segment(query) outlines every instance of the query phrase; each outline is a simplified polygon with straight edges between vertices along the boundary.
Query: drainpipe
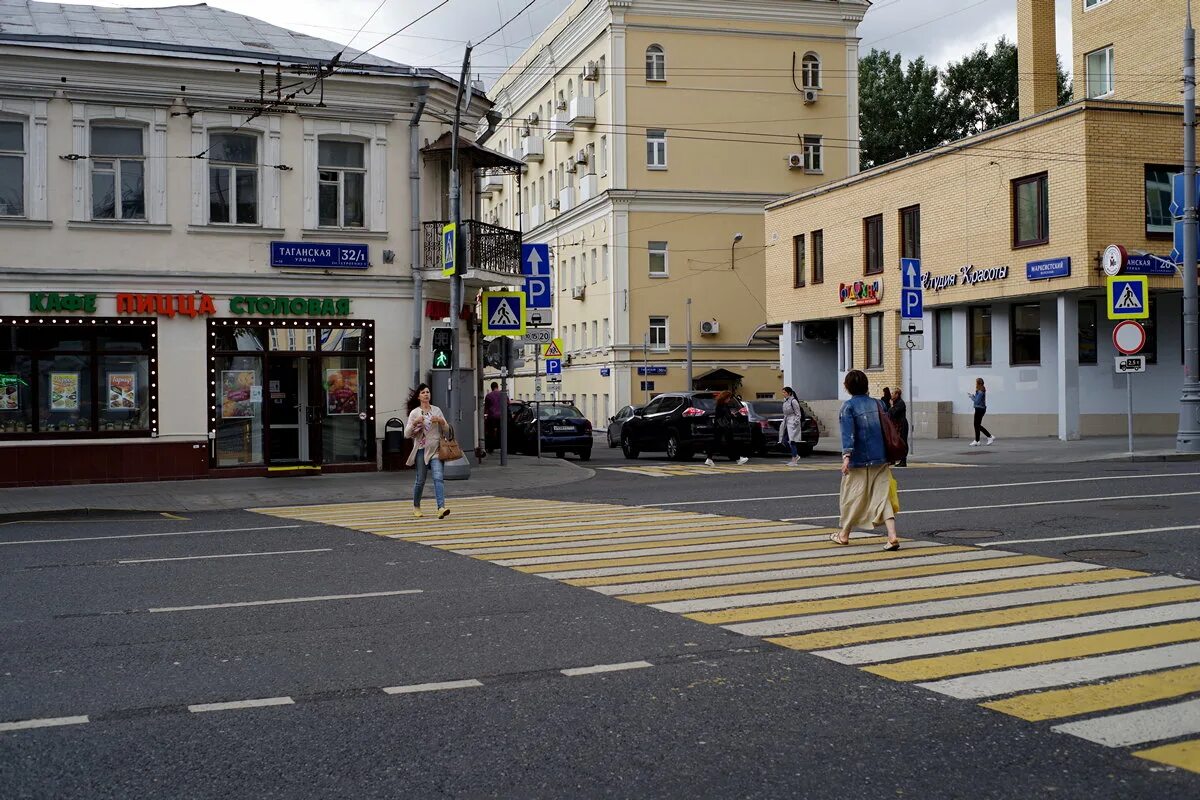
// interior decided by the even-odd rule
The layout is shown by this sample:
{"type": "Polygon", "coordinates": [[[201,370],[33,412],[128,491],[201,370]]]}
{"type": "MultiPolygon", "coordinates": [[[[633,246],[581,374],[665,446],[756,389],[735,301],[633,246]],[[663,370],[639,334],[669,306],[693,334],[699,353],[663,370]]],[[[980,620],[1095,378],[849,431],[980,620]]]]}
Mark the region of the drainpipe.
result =
{"type": "Polygon", "coordinates": [[[421,377],[421,344],[424,314],[423,303],[423,276],[420,268],[422,245],[420,213],[420,147],[419,126],[427,101],[427,85],[423,85],[412,117],[409,124],[410,162],[410,209],[411,219],[410,232],[411,272],[413,280],[413,326],[411,347],[412,351],[412,388],[418,387],[421,377]]]}

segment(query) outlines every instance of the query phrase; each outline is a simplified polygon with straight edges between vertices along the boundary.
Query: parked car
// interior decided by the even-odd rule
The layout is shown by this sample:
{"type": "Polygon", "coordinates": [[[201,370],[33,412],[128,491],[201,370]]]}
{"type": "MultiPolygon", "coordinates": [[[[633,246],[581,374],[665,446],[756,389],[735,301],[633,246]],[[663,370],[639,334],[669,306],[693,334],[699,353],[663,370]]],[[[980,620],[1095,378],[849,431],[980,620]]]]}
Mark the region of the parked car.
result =
{"type": "Polygon", "coordinates": [[[517,425],[517,420],[521,413],[530,405],[526,401],[520,400],[510,399],[508,410],[508,453],[518,453],[524,451],[524,446],[520,439],[520,432],[517,425]]]}
{"type": "Polygon", "coordinates": [[[636,411],[643,407],[639,405],[627,405],[619,410],[615,416],[609,418],[609,422],[607,430],[607,440],[609,448],[614,448],[618,447],[620,443],[621,433],[624,423],[633,416],[636,411]]]}
{"type": "Polygon", "coordinates": [[[527,404],[518,414],[514,424],[521,450],[528,455],[536,455],[539,430],[541,441],[541,453],[553,453],[562,458],[568,451],[575,454],[584,462],[591,458],[593,439],[591,422],[569,401],[548,401],[527,404]]]}
{"type": "MultiPolygon", "coordinates": [[[[643,452],[664,452],[669,459],[690,460],[696,452],[705,450],[713,435],[713,417],[716,393],[711,392],[678,392],[659,395],[624,422],[621,432],[621,447],[626,458],[635,459],[643,452]]],[[[733,418],[733,437],[735,453],[726,455],[741,455],[750,452],[752,438],[745,405],[736,400],[733,418]]]]}
{"type": "MultiPolygon", "coordinates": [[[[764,456],[771,452],[791,453],[787,444],[779,441],[779,431],[783,421],[782,400],[755,400],[746,402],[751,430],[753,453],[764,456]]],[[[819,441],[819,429],[815,417],[805,404],[801,402],[802,422],[802,442],[797,442],[799,455],[806,457],[812,453],[819,441]]]]}

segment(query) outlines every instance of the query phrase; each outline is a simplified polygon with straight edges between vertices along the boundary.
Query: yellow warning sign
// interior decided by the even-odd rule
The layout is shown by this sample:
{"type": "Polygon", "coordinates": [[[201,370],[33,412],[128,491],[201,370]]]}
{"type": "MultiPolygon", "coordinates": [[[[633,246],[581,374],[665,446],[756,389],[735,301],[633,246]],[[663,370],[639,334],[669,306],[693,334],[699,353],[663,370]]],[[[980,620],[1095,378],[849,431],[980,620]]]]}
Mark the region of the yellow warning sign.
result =
{"type": "Polygon", "coordinates": [[[559,338],[554,338],[550,343],[543,345],[541,354],[543,359],[551,359],[562,358],[563,354],[563,341],[559,338]]]}

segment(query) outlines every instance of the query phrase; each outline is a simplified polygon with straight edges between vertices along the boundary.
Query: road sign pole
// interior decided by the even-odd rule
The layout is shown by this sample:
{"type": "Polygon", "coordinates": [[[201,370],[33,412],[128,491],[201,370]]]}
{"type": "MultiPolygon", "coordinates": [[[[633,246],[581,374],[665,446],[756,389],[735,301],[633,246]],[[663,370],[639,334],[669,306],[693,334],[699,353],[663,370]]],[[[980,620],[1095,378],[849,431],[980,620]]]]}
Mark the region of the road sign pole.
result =
{"type": "Polygon", "coordinates": [[[1132,382],[1132,375],[1126,372],[1127,394],[1127,428],[1128,452],[1132,455],[1134,451],[1133,436],[1133,405],[1132,382]]]}
{"type": "Polygon", "coordinates": [[[908,434],[909,454],[914,453],[916,409],[913,393],[913,349],[908,349],[908,401],[905,406],[912,405],[913,412],[908,422],[908,434]]]}
{"type": "Polygon", "coordinates": [[[1178,453],[1200,453],[1200,318],[1200,301],[1197,284],[1197,215],[1196,166],[1196,120],[1195,31],[1192,24],[1191,4],[1189,0],[1184,35],[1184,198],[1182,271],[1183,295],[1184,380],[1181,397],[1180,418],[1176,446],[1178,453]]]}

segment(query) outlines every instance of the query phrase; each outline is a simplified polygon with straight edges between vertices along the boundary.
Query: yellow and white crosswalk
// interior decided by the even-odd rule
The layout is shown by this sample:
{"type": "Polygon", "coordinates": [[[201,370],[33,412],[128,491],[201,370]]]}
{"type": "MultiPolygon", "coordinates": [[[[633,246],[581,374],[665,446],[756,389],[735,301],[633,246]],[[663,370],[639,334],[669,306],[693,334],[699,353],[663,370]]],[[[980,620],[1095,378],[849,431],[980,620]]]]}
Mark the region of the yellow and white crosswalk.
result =
{"type": "MultiPolygon", "coordinates": [[[[717,462],[711,467],[699,462],[693,463],[633,465],[614,467],[600,467],[601,470],[658,478],[731,475],[750,472],[761,473],[821,471],[835,471],[840,469],[840,462],[822,462],[802,463],[791,467],[787,462],[765,459],[767,460],[754,460],[742,466],[732,462],[717,462]]],[[[977,465],[933,462],[914,462],[908,463],[908,468],[975,468],[977,465]]]]}
{"type": "Polygon", "coordinates": [[[947,696],[981,703],[983,707],[1169,766],[1200,772],[1200,581],[967,545],[907,540],[898,552],[882,552],[883,537],[857,532],[847,547],[828,541],[831,529],[778,521],[620,505],[478,497],[454,501],[451,517],[414,519],[406,502],[383,502],[254,509],[261,513],[340,526],[450,551],[749,635],[947,696]]]}

